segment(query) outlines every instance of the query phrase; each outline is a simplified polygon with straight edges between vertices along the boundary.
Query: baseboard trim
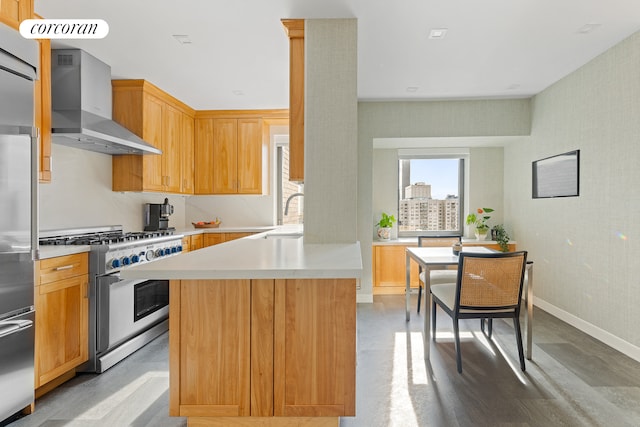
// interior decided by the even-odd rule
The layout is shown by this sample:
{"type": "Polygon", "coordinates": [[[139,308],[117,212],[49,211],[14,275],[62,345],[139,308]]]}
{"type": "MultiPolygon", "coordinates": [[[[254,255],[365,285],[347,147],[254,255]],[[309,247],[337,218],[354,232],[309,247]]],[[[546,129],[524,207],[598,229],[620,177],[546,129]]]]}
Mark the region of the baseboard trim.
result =
{"type": "Polygon", "coordinates": [[[373,295],[371,294],[366,294],[358,292],[356,298],[356,302],[359,303],[373,303],[373,295]]]}
{"type": "MultiPolygon", "coordinates": [[[[534,296],[534,305],[571,325],[585,333],[593,337],[637,361],[640,362],[640,347],[634,345],[596,326],[541,299],[534,296]]],[[[535,327],[535,316],[534,318],[534,329],[535,327]]]]}

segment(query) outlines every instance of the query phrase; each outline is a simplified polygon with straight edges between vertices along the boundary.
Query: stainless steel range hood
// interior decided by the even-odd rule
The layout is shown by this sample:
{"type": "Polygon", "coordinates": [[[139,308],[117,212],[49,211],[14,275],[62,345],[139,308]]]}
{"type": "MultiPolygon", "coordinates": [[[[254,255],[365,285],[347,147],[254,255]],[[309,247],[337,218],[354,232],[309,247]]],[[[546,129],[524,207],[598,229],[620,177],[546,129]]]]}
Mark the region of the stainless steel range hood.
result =
{"type": "Polygon", "coordinates": [[[161,154],[162,152],[127,129],[112,120],[112,101],[111,70],[109,66],[84,51],[77,49],[54,49],[52,55],[52,139],[54,143],[107,154],[161,154]]]}

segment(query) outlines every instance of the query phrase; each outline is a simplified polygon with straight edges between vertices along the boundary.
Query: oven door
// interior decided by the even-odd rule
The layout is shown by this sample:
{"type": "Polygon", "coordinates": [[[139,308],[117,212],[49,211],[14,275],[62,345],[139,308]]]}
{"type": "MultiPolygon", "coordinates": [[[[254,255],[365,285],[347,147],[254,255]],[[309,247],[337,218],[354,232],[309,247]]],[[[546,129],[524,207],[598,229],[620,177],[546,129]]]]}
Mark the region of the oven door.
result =
{"type": "Polygon", "coordinates": [[[96,345],[98,354],[105,352],[132,338],[148,329],[159,322],[168,318],[169,308],[169,280],[122,280],[118,273],[105,276],[98,276],[96,284],[96,345]]]}

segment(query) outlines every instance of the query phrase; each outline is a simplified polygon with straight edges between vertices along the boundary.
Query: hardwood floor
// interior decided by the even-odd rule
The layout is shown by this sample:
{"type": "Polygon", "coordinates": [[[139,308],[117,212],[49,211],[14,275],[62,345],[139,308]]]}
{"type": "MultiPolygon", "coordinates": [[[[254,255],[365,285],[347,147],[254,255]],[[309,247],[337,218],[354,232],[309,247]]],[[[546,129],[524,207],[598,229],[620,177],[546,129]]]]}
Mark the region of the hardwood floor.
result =
{"type": "MultiPolygon", "coordinates": [[[[493,341],[487,341],[480,332],[478,320],[461,323],[463,374],[457,374],[450,318],[439,311],[437,342],[431,344],[431,363],[425,366],[422,349],[422,316],[416,314],[414,296],[412,319],[408,324],[404,319],[404,296],[374,296],[374,304],[358,304],[357,417],[341,419],[342,427],[434,426],[640,426],[640,364],[540,310],[535,310],[533,360],[527,361],[525,373],[520,372],[512,325],[506,321],[495,320],[493,341]]],[[[10,423],[10,427],[143,426],[186,426],[186,419],[168,417],[168,381],[167,338],[166,334],[101,375],[81,375],[37,401],[35,413],[10,423]]]]}

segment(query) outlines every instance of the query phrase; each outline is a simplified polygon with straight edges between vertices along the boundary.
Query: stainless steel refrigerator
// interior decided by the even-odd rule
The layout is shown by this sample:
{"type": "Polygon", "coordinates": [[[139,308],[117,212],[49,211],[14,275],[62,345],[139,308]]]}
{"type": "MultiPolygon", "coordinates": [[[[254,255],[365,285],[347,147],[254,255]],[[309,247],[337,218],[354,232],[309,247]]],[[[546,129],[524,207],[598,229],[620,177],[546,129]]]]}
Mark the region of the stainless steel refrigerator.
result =
{"type": "Polygon", "coordinates": [[[34,126],[34,82],[36,78],[39,55],[37,41],[22,38],[17,31],[0,23],[0,422],[34,402],[34,260],[37,254],[37,230],[38,226],[37,205],[37,135],[34,126]]]}

